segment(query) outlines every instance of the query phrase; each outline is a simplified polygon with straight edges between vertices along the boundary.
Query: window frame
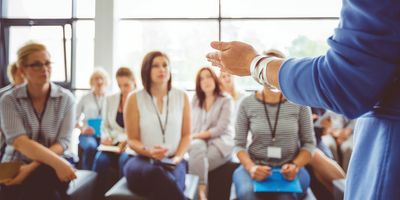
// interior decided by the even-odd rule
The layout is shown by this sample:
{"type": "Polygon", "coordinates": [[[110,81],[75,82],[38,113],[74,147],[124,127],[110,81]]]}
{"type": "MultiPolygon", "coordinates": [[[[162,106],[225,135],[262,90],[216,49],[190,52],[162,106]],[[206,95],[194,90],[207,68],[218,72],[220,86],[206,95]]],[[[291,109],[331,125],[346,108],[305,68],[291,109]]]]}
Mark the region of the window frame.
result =
{"type": "MultiPolygon", "coordinates": [[[[222,39],[222,31],[223,33],[222,25],[223,21],[227,20],[231,21],[250,20],[258,21],[258,20],[262,21],[275,20],[283,20],[287,21],[294,20],[292,21],[301,20],[311,20],[315,21],[322,20],[320,21],[329,20],[339,20],[339,17],[325,16],[317,17],[313,16],[307,17],[299,16],[301,17],[295,17],[291,16],[285,17],[223,17],[222,14],[222,5],[223,7],[222,0],[218,0],[218,17],[123,17],[118,20],[123,21],[191,21],[202,20],[206,21],[209,20],[214,21],[218,21],[218,38],[220,42],[222,39]]],[[[246,91],[253,91],[256,89],[249,87],[242,88],[246,91]]],[[[188,89],[188,91],[195,90],[193,89],[188,89]]]]}

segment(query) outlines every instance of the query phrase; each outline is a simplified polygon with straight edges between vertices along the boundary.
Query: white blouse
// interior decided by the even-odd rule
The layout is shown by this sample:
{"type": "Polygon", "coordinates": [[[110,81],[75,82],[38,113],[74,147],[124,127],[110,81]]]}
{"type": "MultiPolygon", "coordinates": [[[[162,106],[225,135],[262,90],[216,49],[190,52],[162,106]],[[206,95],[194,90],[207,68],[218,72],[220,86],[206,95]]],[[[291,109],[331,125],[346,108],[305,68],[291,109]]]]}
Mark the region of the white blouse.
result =
{"type": "Polygon", "coordinates": [[[160,145],[165,147],[169,149],[168,155],[170,156],[174,155],[179,145],[181,139],[181,135],[183,119],[183,115],[185,96],[185,92],[181,90],[172,87],[168,94],[169,98],[168,109],[167,108],[167,96],[163,96],[163,110],[161,114],[156,107],[156,97],[152,98],[148,92],[143,89],[137,92],[137,101],[140,119],[140,129],[140,139],[144,146],[151,148],[156,145],[160,145]],[[163,127],[165,124],[165,143],[163,141],[163,137],[162,130],[157,113],[160,117],[161,123],[163,127]],[[168,120],[166,124],[165,123],[166,115],[168,111],[168,120]]]}

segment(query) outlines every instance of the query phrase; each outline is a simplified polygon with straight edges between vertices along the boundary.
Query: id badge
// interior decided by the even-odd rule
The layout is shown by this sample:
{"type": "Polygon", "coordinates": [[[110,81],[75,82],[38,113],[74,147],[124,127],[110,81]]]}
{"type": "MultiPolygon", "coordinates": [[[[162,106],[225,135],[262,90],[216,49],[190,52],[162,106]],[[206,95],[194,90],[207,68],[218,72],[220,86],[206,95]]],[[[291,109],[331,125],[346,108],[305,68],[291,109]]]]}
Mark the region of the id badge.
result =
{"type": "Polygon", "coordinates": [[[281,159],[282,155],[282,149],[279,147],[278,147],[271,146],[267,148],[267,154],[268,158],[270,158],[281,159]]]}

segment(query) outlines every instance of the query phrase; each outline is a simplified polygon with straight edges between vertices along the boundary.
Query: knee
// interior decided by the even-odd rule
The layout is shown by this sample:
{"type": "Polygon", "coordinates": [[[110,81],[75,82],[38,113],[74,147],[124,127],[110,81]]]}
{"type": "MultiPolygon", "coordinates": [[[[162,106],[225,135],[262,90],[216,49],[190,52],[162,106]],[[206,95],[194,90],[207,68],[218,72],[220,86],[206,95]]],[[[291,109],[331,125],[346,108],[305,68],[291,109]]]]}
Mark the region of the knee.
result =
{"type": "Polygon", "coordinates": [[[254,199],[255,194],[252,189],[252,187],[247,187],[246,185],[236,184],[235,185],[237,199],[241,200],[254,199]]]}
{"type": "Polygon", "coordinates": [[[94,138],[90,138],[86,136],[85,137],[80,139],[80,143],[79,146],[85,151],[90,151],[92,152],[97,150],[97,145],[98,147],[96,140],[94,138]],[[84,140],[86,141],[83,141],[84,140]]]}
{"type": "Polygon", "coordinates": [[[97,171],[108,168],[110,164],[110,160],[107,154],[103,152],[98,152],[96,155],[94,162],[93,168],[95,172],[96,171],[97,171]]]}
{"type": "Polygon", "coordinates": [[[207,151],[207,145],[205,141],[200,139],[197,139],[193,140],[190,146],[189,153],[189,154],[191,157],[196,156],[200,154],[204,154],[205,155],[207,151]]]}

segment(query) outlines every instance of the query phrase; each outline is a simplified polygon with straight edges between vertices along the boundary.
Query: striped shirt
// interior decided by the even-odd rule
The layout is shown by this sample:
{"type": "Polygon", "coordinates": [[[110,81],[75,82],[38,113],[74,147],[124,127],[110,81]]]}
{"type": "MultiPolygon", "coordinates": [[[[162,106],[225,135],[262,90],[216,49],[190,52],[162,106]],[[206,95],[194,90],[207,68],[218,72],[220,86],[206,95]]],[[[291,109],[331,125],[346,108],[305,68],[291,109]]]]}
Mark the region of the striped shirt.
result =
{"type": "MultiPolygon", "coordinates": [[[[276,166],[280,166],[293,160],[298,154],[300,149],[308,150],[311,154],[315,148],[315,139],[312,126],[311,109],[308,107],[293,104],[285,100],[281,105],[275,138],[275,142],[272,141],[272,134],[268,124],[263,102],[257,99],[255,94],[252,94],[244,99],[241,104],[239,110],[236,123],[235,147],[234,151],[236,153],[240,151],[245,151],[249,154],[251,159],[257,164],[276,166]],[[269,158],[267,148],[271,146],[280,147],[282,151],[281,159],[273,158],[269,158]],[[247,137],[250,130],[252,139],[249,146],[247,148],[247,137]]],[[[278,108],[278,104],[266,104],[271,124],[275,125],[276,113],[278,108]]]]}
{"type": "MultiPolygon", "coordinates": [[[[5,139],[2,132],[1,127],[1,122],[0,125],[0,162],[2,159],[5,148],[5,139]]],[[[11,84],[7,85],[7,86],[0,89],[0,98],[6,93],[12,90],[15,86],[12,84],[11,84]]],[[[1,115],[0,117],[0,122],[1,120],[1,115]]],[[[1,110],[0,108],[0,112],[1,114],[1,110]]]]}
{"type": "Polygon", "coordinates": [[[63,146],[64,149],[67,149],[74,126],[75,110],[74,97],[69,91],[56,85],[51,82],[51,89],[49,98],[47,102],[41,125],[39,125],[39,121],[36,116],[27,92],[27,85],[24,85],[15,89],[10,93],[5,94],[0,100],[1,120],[1,126],[5,136],[7,144],[5,154],[2,161],[21,160],[25,162],[30,162],[30,160],[15,150],[12,145],[16,138],[22,135],[26,135],[31,139],[41,143],[44,147],[49,147],[57,143],[63,146]],[[39,133],[39,129],[41,129],[41,134],[39,133]]]}

